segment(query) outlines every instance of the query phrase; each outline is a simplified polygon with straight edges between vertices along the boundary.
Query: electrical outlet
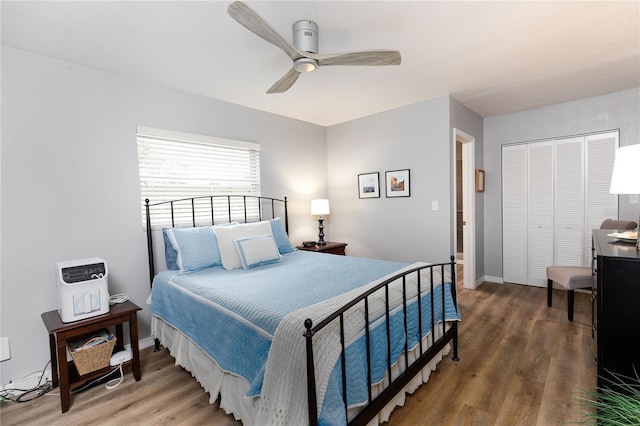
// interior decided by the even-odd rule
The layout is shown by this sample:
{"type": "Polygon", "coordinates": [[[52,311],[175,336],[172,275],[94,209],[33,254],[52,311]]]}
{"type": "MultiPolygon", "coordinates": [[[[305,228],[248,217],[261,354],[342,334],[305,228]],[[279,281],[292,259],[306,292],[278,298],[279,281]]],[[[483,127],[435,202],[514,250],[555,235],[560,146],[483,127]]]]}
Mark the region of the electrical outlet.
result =
{"type": "Polygon", "coordinates": [[[630,194],[629,196],[630,204],[637,204],[638,202],[638,194],[630,194]]]}
{"type": "Polygon", "coordinates": [[[11,357],[10,353],[10,349],[9,338],[8,337],[4,337],[0,339],[0,361],[4,361],[10,359],[11,357]]]}

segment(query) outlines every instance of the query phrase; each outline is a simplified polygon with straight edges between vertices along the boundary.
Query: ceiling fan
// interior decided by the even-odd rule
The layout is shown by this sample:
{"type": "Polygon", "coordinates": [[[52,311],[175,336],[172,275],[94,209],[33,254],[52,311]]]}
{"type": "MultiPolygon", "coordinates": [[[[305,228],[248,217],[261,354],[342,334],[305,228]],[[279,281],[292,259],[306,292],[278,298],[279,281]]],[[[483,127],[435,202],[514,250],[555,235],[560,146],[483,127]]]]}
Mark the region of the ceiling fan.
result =
{"type": "Polygon", "coordinates": [[[401,53],[396,50],[375,50],[330,54],[318,54],[318,26],[315,22],[307,20],[296,21],[293,25],[293,44],[289,43],[252,9],[240,1],[235,1],[228,6],[228,14],[242,25],[260,37],[283,50],[293,61],[293,66],[284,76],[268,89],[267,93],[282,93],[286,91],[295,83],[302,72],[312,72],[320,66],[338,65],[359,66],[399,65],[401,61],[401,53]]]}

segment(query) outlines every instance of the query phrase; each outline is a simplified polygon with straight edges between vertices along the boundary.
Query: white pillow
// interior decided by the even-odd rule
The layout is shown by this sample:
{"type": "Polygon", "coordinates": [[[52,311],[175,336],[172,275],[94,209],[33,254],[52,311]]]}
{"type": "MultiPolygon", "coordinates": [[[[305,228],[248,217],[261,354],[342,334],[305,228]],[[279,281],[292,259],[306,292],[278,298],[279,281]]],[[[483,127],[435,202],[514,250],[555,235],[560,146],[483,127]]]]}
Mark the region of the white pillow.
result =
{"type": "Polygon", "coordinates": [[[242,263],[233,240],[254,237],[258,237],[268,235],[272,235],[272,229],[269,221],[258,222],[214,228],[214,231],[218,240],[218,245],[223,267],[228,270],[236,269],[242,267],[242,263]]]}
{"type": "Polygon", "coordinates": [[[272,234],[263,236],[246,238],[234,240],[243,269],[250,269],[259,266],[282,261],[283,257],[279,253],[278,247],[272,234]]]}

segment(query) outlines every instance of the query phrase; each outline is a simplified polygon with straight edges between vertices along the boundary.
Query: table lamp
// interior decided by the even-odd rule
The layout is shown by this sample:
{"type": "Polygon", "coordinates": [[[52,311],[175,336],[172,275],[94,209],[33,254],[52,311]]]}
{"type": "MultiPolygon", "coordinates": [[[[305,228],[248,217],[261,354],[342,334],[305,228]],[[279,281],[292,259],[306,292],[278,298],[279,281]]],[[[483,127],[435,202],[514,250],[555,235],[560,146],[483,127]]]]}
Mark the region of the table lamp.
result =
{"type": "MultiPolygon", "coordinates": [[[[616,150],[615,158],[610,188],[610,193],[615,194],[640,194],[640,144],[635,144],[621,147],[616,150]]],[[[637,239],[636,247],[640,252],[640,238],[637,239]]],[[[640,223],[640,218],[637,222],[640,223]]]]}
{"type": "Polygon", "coordinates": [[[318,236],[319,238],[317,244],[321,246],[327,244],[324,240],[323,225],[323,215],[330,215],[329,199],[312,199],[311,202],[311,214],[319,216],[318,220],[319,222],[319,232],[318,236]]]}

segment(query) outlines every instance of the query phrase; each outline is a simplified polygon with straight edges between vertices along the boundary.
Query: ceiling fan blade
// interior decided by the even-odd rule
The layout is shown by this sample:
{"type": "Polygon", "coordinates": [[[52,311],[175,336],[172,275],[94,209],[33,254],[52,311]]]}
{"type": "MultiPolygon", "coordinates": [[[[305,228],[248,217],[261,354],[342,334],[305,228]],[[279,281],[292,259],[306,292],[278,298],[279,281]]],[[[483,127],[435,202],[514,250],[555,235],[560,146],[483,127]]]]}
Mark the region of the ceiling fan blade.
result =
{"type": "Polygon", "coordinates": [[[288,42],[279,34],[262,18],[252,9],[240,1],[235,1],[228,6],[228,14],[239,23],[260,37],[283,50],[290,58],[294,60],[304,55],[288,42]]]}
{"type": "Polygon", "coordinates": [[[267,94],[275,93],[282,93],[288,90],[297,80],[300,74],[301,73],[292,67],[287,74],[286,74],[272,86],[268,89],[267,94]]]}
{"type": "Polygon", "coordinates": [[[398,65],[401,63],[401,55],[399,51],[393,50],[373,50],[369,51],[364,51],[333,54],[315,54],[309,53],[304,55],[317,60],[320,66],[334,65],[355,66],[375,66],[398,65]]]}

